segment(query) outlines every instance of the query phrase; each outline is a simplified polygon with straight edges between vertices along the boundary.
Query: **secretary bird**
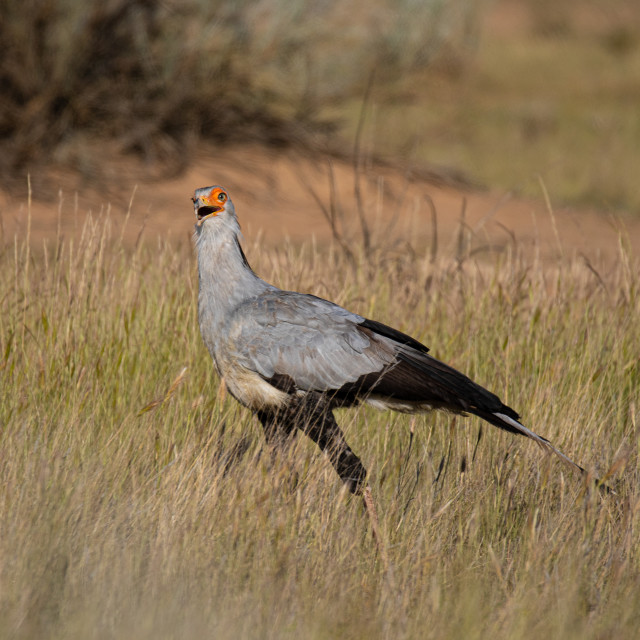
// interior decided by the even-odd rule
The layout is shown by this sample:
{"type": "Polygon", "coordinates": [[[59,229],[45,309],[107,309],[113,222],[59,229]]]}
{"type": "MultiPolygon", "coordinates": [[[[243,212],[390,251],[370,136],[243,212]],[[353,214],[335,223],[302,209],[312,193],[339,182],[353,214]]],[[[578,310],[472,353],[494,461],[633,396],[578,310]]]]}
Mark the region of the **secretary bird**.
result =
{"type": "Polygon", "coordinates": [[[333,303],[315,296],[282,290],[264,281],[253,272],[239,243],[240,229],[233,204],[226,190],[218,185],[197,189],[193,198],[196,218],[195,235],[199,276],[198,314],[201,333],[221,378],[232,396],[256,415],[262,425],[267,442],[274,445],[283,444],[299,429],[325,452],[340,478],[352,493],[371,497],[366,483],[367,471],[348,444],[332,413],[335,408],[352,406],[365,402],[378,408],[414,413],[437,409],[463,415],[473,414],[503,430],[528,437],[579,471],[586,472],[545,439],[521,424],[519,415],[496,396],[456,370],[429,355],[428,348],[413,338],[393,328],[351,312],[333,303]]]}

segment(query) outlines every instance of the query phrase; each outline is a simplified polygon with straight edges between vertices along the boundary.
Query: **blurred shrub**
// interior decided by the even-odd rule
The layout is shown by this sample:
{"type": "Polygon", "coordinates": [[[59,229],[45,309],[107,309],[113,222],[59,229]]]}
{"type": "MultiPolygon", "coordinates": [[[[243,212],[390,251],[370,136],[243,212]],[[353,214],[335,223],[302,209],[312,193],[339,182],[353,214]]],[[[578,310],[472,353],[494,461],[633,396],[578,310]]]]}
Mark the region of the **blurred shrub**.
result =
{"type": "Polygon", "coordinates": [[[430,63],[440,52],[466,48],[474,38],[478,2],[457,0],[384,0],[341,3],[336,0],[166,0],[3,0],[0,10],[0,168],[5,176],[18,173],[38,162],[73,160],[73,150],[89,138],[115,139],[121,151],[135,151],[152,160],[184,160],[195,143],[203,138],[224,141],[243,139],[281,145],[297,141],[308,142],[312,133],[332,131],[330,124],[321,122],[317,111],[329,101],[361,92],[370,70],[375,67],[393,75],[430,63]]]}

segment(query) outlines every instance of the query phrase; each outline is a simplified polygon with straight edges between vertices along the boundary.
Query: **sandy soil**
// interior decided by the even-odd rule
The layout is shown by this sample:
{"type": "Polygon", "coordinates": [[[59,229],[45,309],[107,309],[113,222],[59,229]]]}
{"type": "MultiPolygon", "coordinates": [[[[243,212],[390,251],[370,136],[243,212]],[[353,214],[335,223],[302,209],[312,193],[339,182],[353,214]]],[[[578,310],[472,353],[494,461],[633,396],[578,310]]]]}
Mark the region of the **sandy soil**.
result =
{"type": "MultiPolygon", "coordinates": [[[[331,229],[322,210],[341,210],[346,238],[355,238],[359,227],[354,189],[354,171],[351,163],[335,160],[317,160],[293,151],[275,153],[258,148],[240,148],[202,157],[183,175],[158,181],[143,181],[144,172],[140,166],[132,165],[127,179],[120,178],[104,185],[49,193],[35,192],[30,207],[26,198],[16,198],[0,191],[0,220],[5,241],[26,233],[30,210],[32,241],[36,247],[46,238],[54,238],[59,229],[67,237],[78,233],[86,216],[109,216],[116,232],[129,245],[139,240],[154,241],[158,237],[171,241],[187,241],[192,232],[194,219],[190,198],[195,188],[217,183],[226,187],[232,196],[247,240],[260,239],[269,244],[281,242],[284,237],[298,243],[315,237],[320,243],[331,239],[331,229]]],[[[406,239],[417,245],[430,242],[433,228],[429,198],[436,210],[438,240],[441,250],[451,249],[458,236],[464,207],[464,228],[471,247],[499,250],[515,240],[527,250],[537,246],[543,255],[582,253],[592,260],[614,257],[618,253],[621,230],[637,256],[640,249],[640,219],[617,219],[602,212],[569,209],[553,206],[551,215],[541,192],[540,201],[527,201],[502,193],[462,191],[433,184],[411,176],[410,172],[380,167],[367,167],[359,173],[363,210],[374,237],[406,239]]]]}

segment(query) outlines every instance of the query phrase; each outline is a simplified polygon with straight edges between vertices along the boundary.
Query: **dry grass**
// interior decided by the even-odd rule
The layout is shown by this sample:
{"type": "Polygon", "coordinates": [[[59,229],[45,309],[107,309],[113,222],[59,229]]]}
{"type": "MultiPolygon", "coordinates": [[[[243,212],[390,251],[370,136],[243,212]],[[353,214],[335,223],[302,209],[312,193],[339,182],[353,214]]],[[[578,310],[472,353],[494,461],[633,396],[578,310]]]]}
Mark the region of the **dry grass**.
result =
{"type": "Polygon", "coordinates": [[[21,638],[182,638],[186,637],[319,638],[607,638],[636,637],[640,607],[637,394],[640,387],[638,265],[623,249],[616,264],[602,265],[567,258],[551,265],[523,258],[516,249],[482,264],[467,255],[435,255],[421,247],[399,248],[375,238],[367,260],[354,243],[355,268],[338,248],[248,246],[247,253],[257,270],[283,287],[311,291],[410,332],[432,346],[432,351],[493,389],[523,414],[523,421],[617,486],[618,496],[604,497],[529,442],[482,426],[478,420],[438,416],[415,419],[365,409],[340,416],[353,445],[370,469],[391,570],[381,567],[361,504],[343,493],[330,465],[303,439],[290,457],[274,465],[261,452],[262,438],[250,414],[218,394],[218,383],[199,335],[196,318],[196,277],[191,247],[162,245],[124,249],[110,225],[88,220],[80,243],[53,238],[45,247],[30,248],[28,236],[3,247],[0,256],[0,424],[0,635],[21,638]]]}

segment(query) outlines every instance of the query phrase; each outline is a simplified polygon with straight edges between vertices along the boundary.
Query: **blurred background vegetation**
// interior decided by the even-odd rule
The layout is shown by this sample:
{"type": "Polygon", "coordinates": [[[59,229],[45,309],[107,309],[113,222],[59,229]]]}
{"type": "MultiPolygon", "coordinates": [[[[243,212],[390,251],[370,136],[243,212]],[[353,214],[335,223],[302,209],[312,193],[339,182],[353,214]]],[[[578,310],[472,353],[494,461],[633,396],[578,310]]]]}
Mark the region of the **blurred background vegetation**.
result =
{"type": "Polygon", "coordinates": [[[89,175],[120,154],[137,154],[148,166],[180,171],[207,144],[250,143],[304,146],[314,151],[349,152],[361,121],[363,97],[373,76],[362,142],[370,154],[466,175],[468,182],[538,196],[540,175],[557,201],[602,209],[640,213],[637,152],[640,143],[640,5],[632,0],[384,0],[350,2],[297,0],[4,0],[0,5],[0,164],[4,187],[24,183],[27,172],[38,174],[55,165],[89,175]]]}

